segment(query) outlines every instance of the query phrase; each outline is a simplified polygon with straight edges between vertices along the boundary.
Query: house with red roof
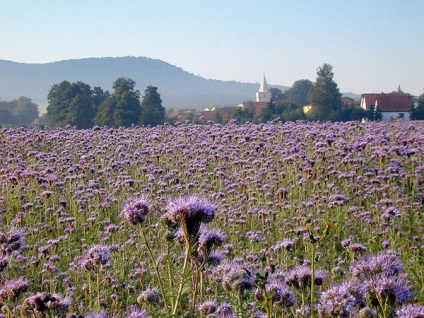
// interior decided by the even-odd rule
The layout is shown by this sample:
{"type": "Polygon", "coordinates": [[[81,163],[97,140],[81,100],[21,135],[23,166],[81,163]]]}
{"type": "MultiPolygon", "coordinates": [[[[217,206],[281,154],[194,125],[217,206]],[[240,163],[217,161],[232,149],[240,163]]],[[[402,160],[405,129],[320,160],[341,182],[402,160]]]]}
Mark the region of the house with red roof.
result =
{"type": "Polygon", "coordinates": [[[400,93],[381,93],[379,94],[373,93],[369,94],[362,94],[360,106],[364,109],[369,111],[372,106],[379,108],[382,114],[382,121],[385,121],[398,119],[409,120],[410,116],[410,111],[413,106],[413,99],[411,95],[400,93]]]}

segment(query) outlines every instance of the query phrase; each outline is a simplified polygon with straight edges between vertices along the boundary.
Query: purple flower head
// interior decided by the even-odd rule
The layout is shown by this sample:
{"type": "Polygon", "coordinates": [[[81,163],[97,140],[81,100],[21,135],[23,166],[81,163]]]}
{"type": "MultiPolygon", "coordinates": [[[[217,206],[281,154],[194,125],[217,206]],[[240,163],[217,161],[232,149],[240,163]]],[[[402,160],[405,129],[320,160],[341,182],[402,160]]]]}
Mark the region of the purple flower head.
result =
{"type": "Polygon", "coordinates": [[[218,307],[218,304],[213,300],[207,300],[198,306],[198,310],[201,315],[203,316],[207,316],[213,314],[217,311],[218,307]]]}
{"type": "Polygon", "coordinates": [[[268,295],[272,294],[272,301],[275,305],[283,308],[287,308],[292,306],[296,303],[296,298],[294,293],[289,287],[287,284],[276,281],[271,281],[265,285],[265,288],[268,295]]]}
{"type": "Polygon", "coordinates": [[[356,253],[362,254],[366,252],[367,250],[367,249],[363,244],[359,243],[352,243],[346,248],[350,251],[356,253]]]}
{"type": "Polygon", "coordinates": [[[25,236],[22,230],[14,228],[11,228],[7,234],[5,234],[0,232],[0,252],[4,251],[9,254],[13,252],[14,251],[21,249],[23,245],[25,236]]]}
{"type": "Polygon", "coordinates": [[[245,290],[249,290],[253,288],[255,280],[252,273],[243,263],[234,260],[220,265],[212,270],[209,277],[217,282],[221,282],[225,290],[231,291],[235,291],[243,293],[245,290]]]}
{"type": "Polygon", "coordinates": [[[134,198],[127,201],[124,205],[123,212],[122,210],[121,216],[127,219],[128,223],[131,225],[135,225],[139,224],[144,223],[145,217],[149,212],[150,208],[150,204],[145,197],[137,197],[139,198],[134,198]]]}
{"type": "Polygon", "coordinates": [[[6,255],[4,255],[0,254],[0,272],[4,271],[7,267],[9,264],[9,257],[6,255]]]}
{"type": "Polygon", "coordinates": [[[354,276],[361,279],[370,279],[374,277],[378,274],[383,273],[387,276],[393,276],[397,275],[403,271],[403,266],[402,262],[398,259],[398,255],[394,252],[390,250],[388,250],[376,255],[372,255],[368,257],[362,259],[354,263],[349,267],[353,275],[354,276]]]}
{"type": "Polygon", "coordinates": [[[186,196],[170,200],[166,208],[167,211],[163,219],[168,222],[180,225],[183,230],[185,237],[189,244],[193,244],[197,237],[201,223],[208,223],[214,219],[216,206],[203,198],[194,195],[192,196],[186,196]]]}
{"type": "Polygon", "coordinates": [[[226,239],[226,235],[222,230],[218,229],[209,229],[205,227],[207,226],[201,226],[199,232],[199,241],[198,239],[199,244],[198,249],[200,253],[205,252],[206,255],[203,256],[207,257],[209,255],[211,250],[213,246],[221,246],[222,244],[225,240],[226,239]]]}
{"type": "Polygon", "coordinates": [[[65,296],[65,298],[58,294],[49,294],[44,292],[40,292],[27,298],[24,302],[32,308],[40,312],[44,312],[48,309],[51,313],[55,313],[59,315],[61,313],[65,313],[71,304],[71,300],[65,296]]]}
{"type": "Polygon", "coordinates": [[[109,246],[98,245],[96,244],[86,251],[80,262],[80,265],[83,270],[88,271],[98,270],[101,267],[107,267],[109,264],[111,249],[109,246]]]}
{"type": "Polygon", "coordinates": [[[101,312],[91,312],[84,315],[84,318],[108,318],[107,314],[103,311],[99,311],[101,312]]]}
{"type": "Polygon", "coordinates": [[[412,288],[409,282],[405,278],[400,275],[396,276],[388,276],[384,274],[380,274],[373,278],[364,281],[361,285],[361,289],[364,296],[372,303],[378,303],[380,299],[384,299],[384,302],[393,305],[398,304],[402,304],[409,300],[413,298],[414,294],[412,291],[412,288]]]}
{"type": "Polygon", "coordinates": [[[420,305],[413,304],[409,304],[401,307],[396,310],[396,314],[398,318],[424,318],[424,306],[420,305]]]}
{"type": "Polygon", "coordinates": [[[310,286],[312,275],[312,273],[309,267],[310,266],[300,265],[302,266],[297,266],[288,272],[286,278],[286,283],[299,289],[304,288],[308,286],[310,286]]]}
{"type": "Polygon", "coordinates": [[[134,306],[130,306],[126,311],[123,317],[128,318],[150,318],[150,316],[147,312],[147,311],[143,309],[138,309],[136,306],[132,305],[134,306]]]}
{"type": "Polygon", "coordinates": [[[347,283],[342,283],[341,285],[337,285],[326,291],[322,293],[317,307],[320,317],[349,317],[357,310],[356,306],[357,302],[356,298],[352,294],[349,287],[347,283]]]}
{"type": "Polygon", "coordinates": [[[218,317],[222,317],[222,318],[226,317],[230,318],[231,317],[235,317],[234,315],[234,311],[231,305],[232,304],[226,303],[222,303],[219,307],[217,311],[219,315],[218,317]]]}
{"type": "Polygon", "coordinates": [[[156,304],[160,303],[161,301],[161,296],[159,290],[156,288],[151,289],[149,288],[147,289],[141,293],[137,299],[137,302],[141,304],[143,303],[156,304]]]}
{"type": "Polygon", "coordinates": [[[28,288],[28,280],[25,278],[20,278],[22,277],[19,278],[6,281],[5,281],[2,287],[0,287],[0,303],[6,303],[15,299],[16,298],[18,298],[20,294],[26,292],[28,288]]]}

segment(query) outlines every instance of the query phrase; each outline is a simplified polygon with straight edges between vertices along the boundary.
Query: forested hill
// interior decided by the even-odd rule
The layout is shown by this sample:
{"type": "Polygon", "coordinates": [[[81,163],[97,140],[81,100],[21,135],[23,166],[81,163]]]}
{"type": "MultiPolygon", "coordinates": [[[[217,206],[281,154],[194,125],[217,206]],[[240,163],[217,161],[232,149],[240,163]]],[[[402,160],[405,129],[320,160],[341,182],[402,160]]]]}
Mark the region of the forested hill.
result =
{"type": "MultiPolygon", "coordinates": [[[[157,87],[163,101],[163,105],[168,108],[199,107],[237,104],[247,100],[253,100],[260,84],[234,82],[234,81],[209,80],[187,72],[182,69],[160,60],[143,57],[121,57],[117,58],[91,58],[70,60],[41,64],[29,64],[0,60],[0,100],[12,100],[22,96],[28,97],[38,104],[41,112],[44,112],[47,104],[47,95],[52,85],[66,80],[72,82],[80,81],[84,82],[92,87],[99,86],[105,90],[111,90],[113,82],[119,77],[128,77],[136,81],[136,87],[142,94],[147,86],[152,85],[157,87]]],[[[272,86],[284,90],[288,87],[272,86]]],[[[258,74],[258,81],[262,75],[258,74]]]]}

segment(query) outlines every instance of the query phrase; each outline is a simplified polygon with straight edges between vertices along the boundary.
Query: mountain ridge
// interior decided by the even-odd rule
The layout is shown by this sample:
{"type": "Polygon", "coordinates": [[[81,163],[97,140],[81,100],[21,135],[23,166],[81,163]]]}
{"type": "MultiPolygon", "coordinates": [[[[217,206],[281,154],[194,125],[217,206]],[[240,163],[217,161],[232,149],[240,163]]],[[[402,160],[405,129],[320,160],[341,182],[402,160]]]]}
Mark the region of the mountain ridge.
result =
{"type": "MultiPolygon", "coordinates": [[[[0,60],[0,100],[12,100],[22,96],[26,96],[38,104],[42,113],[47,105],[47,95],[52,86],[66,80],[70,82],[82,81],[92,87],[99,86],[103,89],[111,91],[113,83],[118,77],[128,77],[136,81],[136,88],[143,94],[145,88],[150,85],[157,87],[163,101],[163,105],[168,108],[179,108],[188,107],[199,108],[207,106],[235,105],[247,100],[253,100],[260,83],[247,83],[209,79],[190,73],[178,67],[161,60],[144,57],[96,57],[58,61],[46,63],[22,63],[4,60],[0,60]]],[[[270,85],[270,87],[276,87],[284,91],[288,87],[276,85],[270,85]]]]}

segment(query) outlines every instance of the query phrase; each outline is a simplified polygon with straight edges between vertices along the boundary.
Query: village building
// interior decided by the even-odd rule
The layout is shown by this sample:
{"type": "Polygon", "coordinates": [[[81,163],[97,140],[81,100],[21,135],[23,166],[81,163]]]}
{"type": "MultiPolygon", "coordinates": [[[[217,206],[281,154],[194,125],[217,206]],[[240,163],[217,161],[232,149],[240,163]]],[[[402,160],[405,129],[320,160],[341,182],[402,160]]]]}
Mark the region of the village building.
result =
{"type": "Polygon", "coordinates": [[[374,93],[368,94],[362,94],[360,105],[360,107],[366,110],[370,110],[372,106],[379,109],[382,115],[382,121],[397,120],[395,119],[410,120],[410,111],[413,106],[413,99],[411,95],[400,93],[382,93],[378,94],[374,93]]]}
{"type": "Polygon", "coordinates": [[[256,100],[254,103],[255,109],[255,113],[256,117],[260,116],[262,110],[266,108],[267,106],[271,101],[272,96],[272,92],[269,91],[268,85],[264,74],[258,92],[256,92],[256,100]]]}

